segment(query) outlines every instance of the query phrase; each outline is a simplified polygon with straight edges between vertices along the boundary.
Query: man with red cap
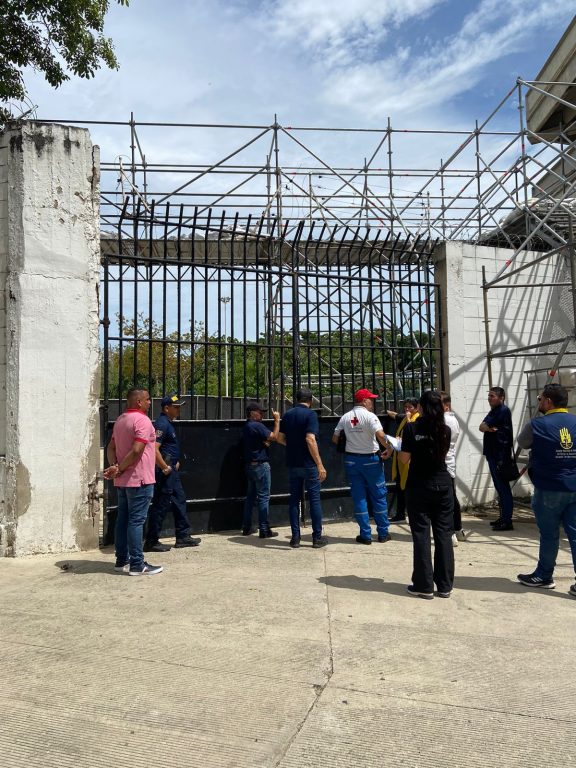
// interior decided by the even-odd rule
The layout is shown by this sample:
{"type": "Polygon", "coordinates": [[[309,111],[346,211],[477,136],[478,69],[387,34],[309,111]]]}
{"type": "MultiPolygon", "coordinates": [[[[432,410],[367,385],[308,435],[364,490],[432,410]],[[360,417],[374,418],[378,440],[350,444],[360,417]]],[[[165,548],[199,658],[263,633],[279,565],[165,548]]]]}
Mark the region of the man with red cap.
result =
{"type": "Polygon", "coordinates": [[[369,545],[373,542],[367,502],[367,496],[371,500],[374,518],[377,527],[378,541],[382,543],[391,540],[387,510],[386,485],[380,455],[379,443],[387,450],[388,442],[379,419],[374,413],[374,402],[378,396],[367,389],[363,388],[355,392],[353,409],[342,416],[333,434],[333,442],[337,445],[342,430],[346,438],[344,463],[355,510],[355,516],[360,528],[360,533],[356,538],[356,542],[369,545]]]}

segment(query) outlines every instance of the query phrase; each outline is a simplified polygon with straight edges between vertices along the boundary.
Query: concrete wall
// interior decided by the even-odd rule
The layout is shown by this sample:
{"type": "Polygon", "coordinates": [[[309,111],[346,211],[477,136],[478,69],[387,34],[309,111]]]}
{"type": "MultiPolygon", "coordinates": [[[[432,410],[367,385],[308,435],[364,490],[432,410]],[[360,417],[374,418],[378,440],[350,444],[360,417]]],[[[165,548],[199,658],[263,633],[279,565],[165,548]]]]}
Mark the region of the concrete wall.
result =
{"type": "MultiPolygon", "coordinates": [[[[457,447],[457,483],[460,500],[466,504],[479,504],[492,501],[495,497],[486,462],[482,456],[482,435],[477,429],[489,409],[487,401],[488,382],[482,284],[482,266],[486,268],[486,280],[493,279],[512,253],[508,250],[450,242],[442,245],[438,252],[437,275],[444,297],[443,316],[445,363],[454,410],[460,421],[463,432],[457,447]]],[[[554,338],[570,333],[573,325],[569,290],[546,287],[543,283],[566,279],[567,267],[563,257],[556,256],[519,274],[511,281],[529,286],[512,290],[495,288],[488,291],[488,311],[492,352],[496,353],[554,338]]],[[[507,390],[507,402],[512,411],[516,434],[537,405],[527,401],[527,376],[533,370],[552,367],[554,354],[534,357],[501,358],[493,361],[493,384],[507,390]]],[[[526,495],[532,490],[528,479],[523,479],[514,489],[515,495],[526,495]]],[[[518,264],[531,261],[531,253],[519,258],[518,264]]]]}
{"type": "Polygon", "coordinates": [[[25,124],[8,128],[0,138],[0,556],[87,548],[98,544],[97,504],[90,500],[99,468],[98,433],[98,270],[99,266],[98,189],[98,158],[86,130],[56,125],[25,124]]]}

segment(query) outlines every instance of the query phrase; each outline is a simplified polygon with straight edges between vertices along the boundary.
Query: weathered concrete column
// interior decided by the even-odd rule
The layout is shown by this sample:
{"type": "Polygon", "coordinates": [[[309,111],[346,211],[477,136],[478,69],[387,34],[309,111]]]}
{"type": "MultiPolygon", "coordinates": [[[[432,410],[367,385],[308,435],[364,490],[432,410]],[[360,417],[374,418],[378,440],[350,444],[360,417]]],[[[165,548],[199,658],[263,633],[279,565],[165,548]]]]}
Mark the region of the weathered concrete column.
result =
{"type": "Polygon", "coordinates": [[[8,556],[89,548],[98,544],[98,506],[94,498],[99,463],[98,424],[99,364],[98,321],[99,233],[98,155],[86,130],[61,125],[27,124],[10,126],[0,137],[0,555],[8,556]]]}

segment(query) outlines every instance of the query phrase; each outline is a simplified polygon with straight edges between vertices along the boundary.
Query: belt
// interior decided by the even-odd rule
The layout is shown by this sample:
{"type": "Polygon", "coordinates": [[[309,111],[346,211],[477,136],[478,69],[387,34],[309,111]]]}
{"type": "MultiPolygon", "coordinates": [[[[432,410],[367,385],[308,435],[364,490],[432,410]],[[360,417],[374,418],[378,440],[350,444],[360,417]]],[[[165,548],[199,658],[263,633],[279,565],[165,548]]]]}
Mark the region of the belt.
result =
{"type": "Polygon", "coordinates": [[[269,460],[267,459],[265,460],[259,460],[251,461],[250,464],[253,465],[258,464],[269,463],[269,460]]]}
{"type": "Polygon", "coordinates": [[[356,456],[364,457],[367,456],[374,456],[379,454],[379,452],[365,453],[357,453],[345,451],[345,455],[356,456]]]}

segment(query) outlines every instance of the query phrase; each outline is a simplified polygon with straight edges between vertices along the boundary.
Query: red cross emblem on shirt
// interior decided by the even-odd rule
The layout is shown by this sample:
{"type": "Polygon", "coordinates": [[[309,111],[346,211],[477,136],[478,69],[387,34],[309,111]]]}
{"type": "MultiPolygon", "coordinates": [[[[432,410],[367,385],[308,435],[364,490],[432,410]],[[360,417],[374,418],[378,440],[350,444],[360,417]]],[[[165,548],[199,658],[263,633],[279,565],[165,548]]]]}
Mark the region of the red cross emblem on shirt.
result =
{"type": "Polygon", "coordinates": [[[351,424],[353,427],[357,425],[359,422],[359,421],[355,415],[351,420],[351,424]]]}

